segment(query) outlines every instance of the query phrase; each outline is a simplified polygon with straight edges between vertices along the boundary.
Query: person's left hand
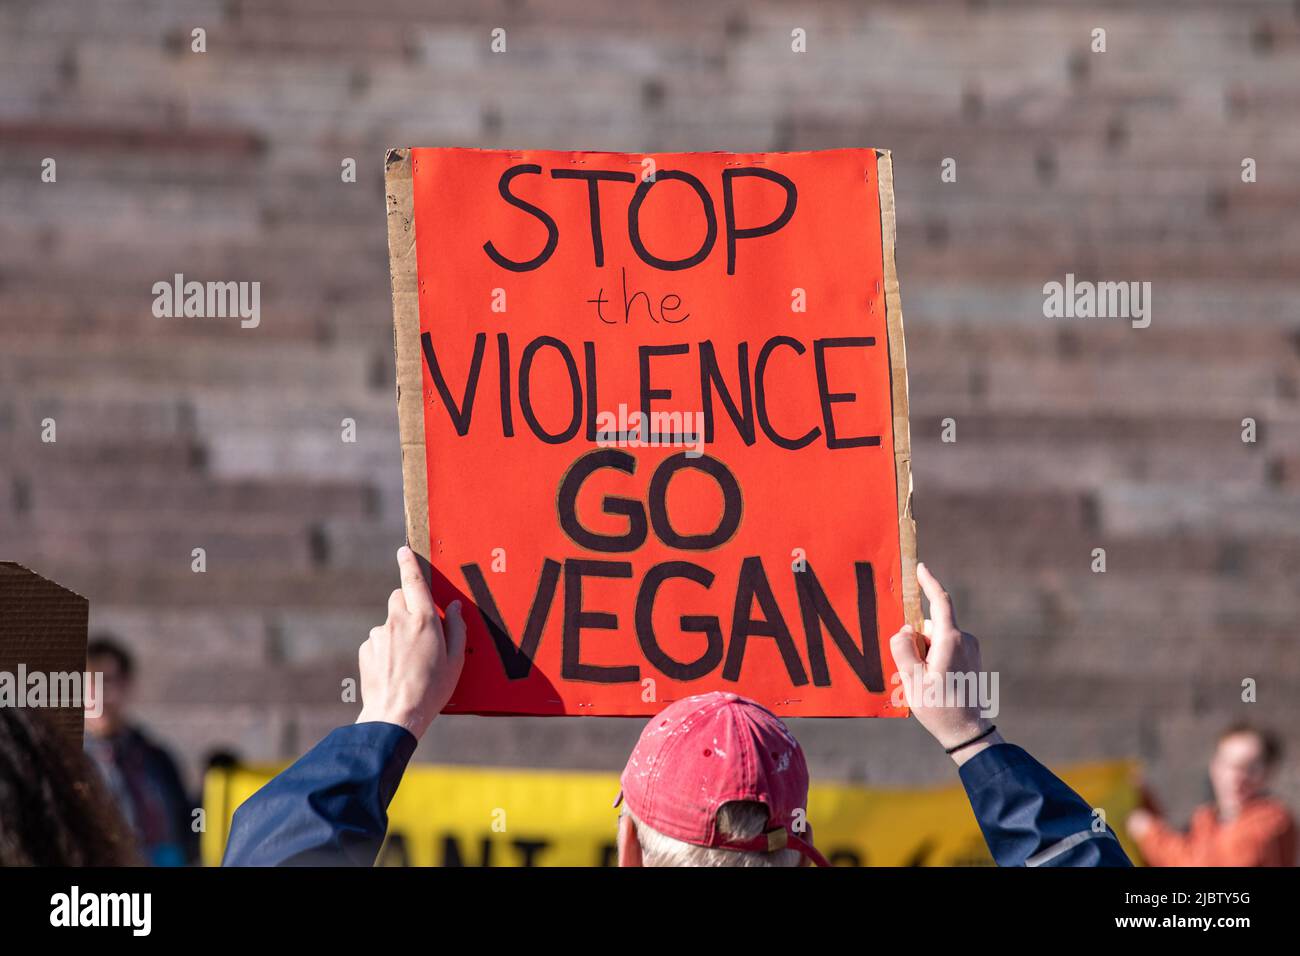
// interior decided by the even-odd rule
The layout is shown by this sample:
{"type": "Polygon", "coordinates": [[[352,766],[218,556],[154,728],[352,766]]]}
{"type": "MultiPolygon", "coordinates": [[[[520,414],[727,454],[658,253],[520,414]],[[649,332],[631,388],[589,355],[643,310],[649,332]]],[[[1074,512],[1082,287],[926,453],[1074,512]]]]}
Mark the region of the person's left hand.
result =
{"type": "Polygon", "coordinates": [[[397,553],[402,585],[389,596],[387,621],[374,629],[359,650],[360,686],[363,705],[357,722],[383,721],[405,727],[419,740],[449,700],[459,680],[464,662],[466,631],[459,600],[447,607],[445,628],[440,619],[414,553],[405,545],[397,553]]]}

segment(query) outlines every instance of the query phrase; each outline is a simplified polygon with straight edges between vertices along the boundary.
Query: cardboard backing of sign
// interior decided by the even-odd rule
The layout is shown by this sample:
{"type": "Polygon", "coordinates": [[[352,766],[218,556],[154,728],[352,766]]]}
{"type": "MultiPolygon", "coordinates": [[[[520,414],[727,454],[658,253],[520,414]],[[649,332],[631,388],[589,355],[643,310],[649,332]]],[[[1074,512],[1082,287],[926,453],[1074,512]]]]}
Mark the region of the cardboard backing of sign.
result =
{"type": "Polygon", "coordinates": [[[470,633],[466,669],[447,712],[556,715],[651,715],[683,695],[731,690],[794,716],[904,716],[887,639],[905,620],[919,626],[905,347],[894,252],[895,222],[890,153],[880,150],[747,154],[633,154],[416,148],[387,152],[386,193],[407,540],[426,565],[437,605],[463,600],[470,633]]]}
{"type": "MultiPolygon", "coordinates": [[[[88,618],[88,600],[14,562],[0,562],[0,672],[16,676],[21,672],[27,675],[41,674],[48,687],[49,675],[81,675],[85,673],[88,618]]],[[[70,746],[78,750],[82,749],[84,716],[82,705],[41,707],[51,724],[70,746]]]]}

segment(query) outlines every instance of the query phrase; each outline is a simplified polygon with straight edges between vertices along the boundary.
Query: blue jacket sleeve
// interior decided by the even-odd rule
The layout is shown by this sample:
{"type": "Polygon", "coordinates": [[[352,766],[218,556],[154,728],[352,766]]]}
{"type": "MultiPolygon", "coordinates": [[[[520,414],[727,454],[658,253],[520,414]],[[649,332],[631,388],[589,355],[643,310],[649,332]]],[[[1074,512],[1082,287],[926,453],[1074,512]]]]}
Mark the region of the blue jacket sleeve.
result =
{"type": "Polygon", "coordinates": [[[223,866],[297,866],[373,865],[387,830],[387,809],[418,741],[409,731],[392,723],[368,722],[336,728],[304,756],[261,788],[234,813],[223,866]]]}
{"type": "Polygon", "coordinates": [[[1110,827],[1100,824],[1094,829],[1093,809],[1050,771],[1021,748],[1008,744],[997,744],[981,752],[960,767],[960,776],[990,851],[999,866],[1050,866],[1073,867],[1132,866],[1110,827]]]}

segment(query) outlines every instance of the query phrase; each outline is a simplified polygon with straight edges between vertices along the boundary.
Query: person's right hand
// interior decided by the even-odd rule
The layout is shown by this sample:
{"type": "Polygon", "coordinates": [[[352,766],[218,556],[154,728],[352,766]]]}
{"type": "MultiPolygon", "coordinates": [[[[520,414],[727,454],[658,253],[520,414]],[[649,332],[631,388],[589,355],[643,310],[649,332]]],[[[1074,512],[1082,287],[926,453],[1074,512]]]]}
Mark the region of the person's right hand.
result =
{"type": "MultiPolygon", "coordinates": [[[[929,601],[931,617],[924,622],[924,635],[919,638],[912,626],[906,625],[890,639],[891,651],[899,671],[908,705],[919,722],[946,750],[973,738],[991,726],[982,716],[979,700],[949,700],[946,688],[970,686],[966,681],[949,681],[948,674],[979,674],[981,670],[980,648],[976,637],[958,629],[949,595],[924,564],[917,564],[918,582],[929,601]],[[940,703],[926,703],[927,697],[940,703]]],[[[995,732],[951,755],[959,765],[988,747],[1003,742],[1000,734],[995,732]]]]}
{"type": "Polygon", "coordinates": [[[464,662],[466,635],[460,600],[452,602],[447,608],[445,629],[432,600],[431,594],[412,550],[404,546],[397,553],[402,585],[389,596],[387,622],[373,629],[359,651],[360,685],[363,704],[357,723],[380,721],[403,726],[419,739],[449,700],[459,680],[464,662]]]}

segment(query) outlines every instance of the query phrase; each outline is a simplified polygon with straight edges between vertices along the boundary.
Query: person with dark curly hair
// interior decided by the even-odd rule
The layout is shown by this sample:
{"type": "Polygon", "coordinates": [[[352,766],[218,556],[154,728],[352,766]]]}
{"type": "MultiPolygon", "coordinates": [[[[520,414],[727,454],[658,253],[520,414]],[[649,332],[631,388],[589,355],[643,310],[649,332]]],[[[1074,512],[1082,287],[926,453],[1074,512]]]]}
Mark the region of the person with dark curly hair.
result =
{"type": "Polygon", "coordinates": [[[0,866],[116,866],[137,864],[132,833],[116,810],[93,764],[83,752],[67,746],[40,712],[24,708],[0,707],[0,866]]]}

